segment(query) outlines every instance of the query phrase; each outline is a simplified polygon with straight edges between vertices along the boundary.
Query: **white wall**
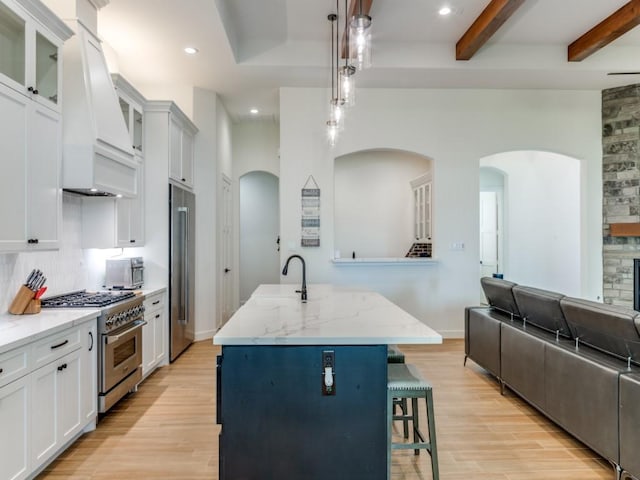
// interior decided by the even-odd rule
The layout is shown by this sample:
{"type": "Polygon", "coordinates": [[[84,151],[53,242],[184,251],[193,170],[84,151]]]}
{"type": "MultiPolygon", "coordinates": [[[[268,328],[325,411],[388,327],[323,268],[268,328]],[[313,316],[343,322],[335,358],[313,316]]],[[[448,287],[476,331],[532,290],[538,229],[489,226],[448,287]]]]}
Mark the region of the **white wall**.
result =
{"type": "Polygon", "coordinates": [[[408,251],[415,240],[414,196],[410,181],[431,170],[429,159],[407,152],[386,150],[357,152],[335,159],[334,180],[334,249],[340,251],[342,256],[349,257],[354,252],[357,257],[403,257],[408,251]]]}
{"type": "MultiPolygon", "coordinates": [[[[300,225],[300,189],[309,175],[313,174],[322,190],[321,248],[294,248],[307,259],[308,281],[363,285],[382,293],[405,309],[443,334],[449,336],[462,335],[464,306],[478,304],[479,253],[478,244],[479,158],[500,152],[522,150],[539,150],[562,153],[582,161],[582,213],[581,232],[584,248],[581,260],[582,296],[595,299],[602,291],[601,184],[601,97],[599,91],[394,89],[359,89],[357,105],[349,113],[338,145],[331,151],[325,142],[324,127],[329,95],[325,89],[282,88],[280,93],[281,135],[281,231],[283,242],[281,262],[290,254],[288,243],[299,245],[300,225]],[[338,267],[329,261],[333,251],[333,158],[357,151],[377,148],[390,148],[414,152],[433,159],[434,177],[433,196],[434,254],[440,261],[434,266],[338,267]],[[454,242],[464,242],[463,251],[452,251],[449,246],[454,242]]],[[[292,272],[281,281],[296,283],[299,277],[292,272]]]]}
{"type": "Polygon", "coordinates": [[[217,94],[204,89],[194,88],[193,119],[199,130],[195,140],[194,190],[196,197],[196,263],[195,270],[196,340],[212,337],[217,327],[217,299],[215,295],[218,278],[212,273],[217,271],[216,246],[216,230],[217,212],[216,208],[217,182],[217,94]]]}
{"type": "Polygon", "coordinates": [[[270,173],[260,171],[248,173],[242,176],[239,183],[240,199],[240,208],[239,277],[240,299],[241,304],[245,302],[260,284],[270,284],[279,283],[280,260],[276,242],[279,232],[279,192],[278,178],[270,173]]]}
{"type": "Polygon", "coordinates": [[[503,271],[506,278],[517,283],[553,290],[576,297],[581,294],[580,178],[580,161],[567,156],[537,151],[520,151],[494,155],[481,159],[480,165],[497,168],[505,173],[505,216],[504,247],[505,262],[503,271]]]}
{"type": "MultiPolygon", "coordinates": [[[[278,123],[274,120],[254,119],[232,124],[232,145],[234,200],[233,210],[235,219],[240,219],[240,190],[239,185],[240,177],[250,172],[264,171],[279,177],[280,162],[279,153],[280,132],[278,123]]],[[[240,274],[234,278],[234,297],[236,301],[235,305],[238,306],[242,296],[240,292],[240,274]]],[[[233,245],[240,245],[240,222],[236,221],[234,226],[233,245]]],[[[234,264],[240,268],[240,250],[238,247],[234,253],[234,264]]]]}

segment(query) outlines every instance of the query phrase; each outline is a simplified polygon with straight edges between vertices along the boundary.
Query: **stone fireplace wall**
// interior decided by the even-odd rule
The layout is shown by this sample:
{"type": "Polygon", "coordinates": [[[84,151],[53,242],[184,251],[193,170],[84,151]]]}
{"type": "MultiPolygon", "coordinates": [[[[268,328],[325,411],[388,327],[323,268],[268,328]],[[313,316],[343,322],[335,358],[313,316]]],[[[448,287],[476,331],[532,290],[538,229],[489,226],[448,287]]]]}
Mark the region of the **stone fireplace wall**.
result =
{"type": "Polygon", "coordinates": [[[603,297],[605,303],[633,308],[634,283],[633,274],[633,258],[640,258],[640,237],[611,237],[610,232],[610,223],[640,223],[640,84],[603,90],[602,99],[603,146],[603,297]]]}

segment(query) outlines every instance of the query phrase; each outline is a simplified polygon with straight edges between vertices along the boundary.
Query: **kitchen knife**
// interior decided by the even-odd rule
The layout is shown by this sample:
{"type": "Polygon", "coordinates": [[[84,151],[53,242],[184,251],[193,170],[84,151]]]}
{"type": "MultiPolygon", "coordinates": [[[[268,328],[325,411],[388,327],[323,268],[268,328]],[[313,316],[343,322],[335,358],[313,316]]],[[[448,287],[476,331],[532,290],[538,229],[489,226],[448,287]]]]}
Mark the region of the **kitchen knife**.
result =
{"type": "Polygon", "coordinates": [[[31,281],[33,280],[36,274],[36,270],[34,269],[33,269],[27,278],[26,283],[25,281],[25,286],[29,286],[31,281]]]}

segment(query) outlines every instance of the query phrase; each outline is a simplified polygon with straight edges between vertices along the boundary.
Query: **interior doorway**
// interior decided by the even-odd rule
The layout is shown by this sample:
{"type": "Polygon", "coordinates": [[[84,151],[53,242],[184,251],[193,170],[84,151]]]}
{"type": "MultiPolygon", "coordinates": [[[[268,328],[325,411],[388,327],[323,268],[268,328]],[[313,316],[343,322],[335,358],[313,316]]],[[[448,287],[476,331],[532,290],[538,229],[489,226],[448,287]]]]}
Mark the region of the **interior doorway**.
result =
{"type": "Polygon", "coordinates": [[[239,295],[241,305],[247,300],[258,285],[263,284],[276,284],[280,282],[279,227],[279,178],[272,174],[262,171],[254,171],[241,176],[239,181],[240,195],[240,212],[239,295]]]}
{"type": "Polygon", "coordinates": [[[582,249],[581,219],[582,213],[581,184],[581,165],[578,159],[550,152],[538,151],[514,151],[494,155],[480,159],[480,197],[481,230],[484,214],[486,231],[480,231],[480,244],[485,243],[488,257],[497,250],[497,273],[503,274],[505,279],[524,285],[555,291],[567,295],[580,296],[582,281],[581,263],[582,249]],[[497,239],[498,245],[494,250],[491,228],[493,203],[498,205],[497,239]],[[496,193],[495,198],[490,192],[496,193]]]}

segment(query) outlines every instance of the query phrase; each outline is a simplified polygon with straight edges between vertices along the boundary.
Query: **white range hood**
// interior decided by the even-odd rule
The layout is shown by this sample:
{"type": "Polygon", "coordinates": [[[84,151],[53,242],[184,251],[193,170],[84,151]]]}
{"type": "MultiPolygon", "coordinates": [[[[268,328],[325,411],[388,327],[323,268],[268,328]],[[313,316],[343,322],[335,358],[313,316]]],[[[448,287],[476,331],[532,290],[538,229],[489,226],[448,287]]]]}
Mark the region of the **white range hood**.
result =
{"type": "Polygon", "coordinates": [[[128,197],[137,196],[137,179],[138,171],[130,138],[110,76],[100,41],[97,36],[97,10],[107,4],[109,0],[45,0],[46,4],[77,33],[63,45],[63,57],[62,120],[63,124],[63,173],[62,184],[64,189],[87,195],[122,195],[128,197]]]}

